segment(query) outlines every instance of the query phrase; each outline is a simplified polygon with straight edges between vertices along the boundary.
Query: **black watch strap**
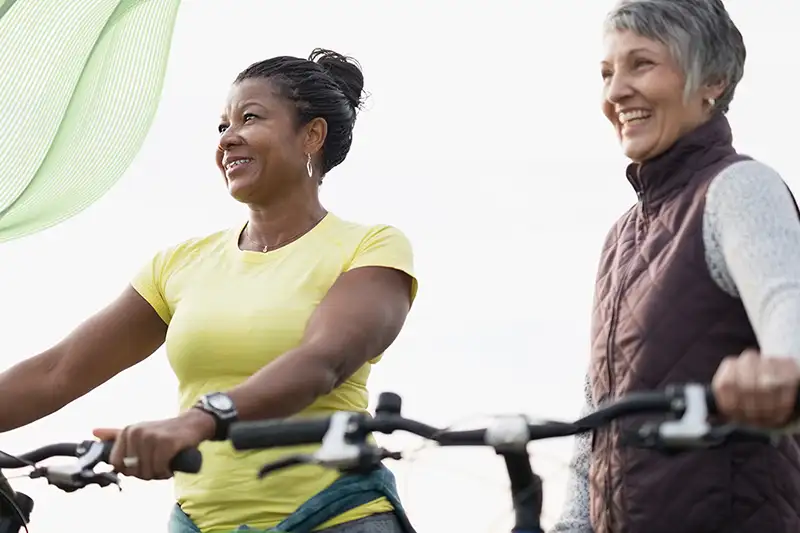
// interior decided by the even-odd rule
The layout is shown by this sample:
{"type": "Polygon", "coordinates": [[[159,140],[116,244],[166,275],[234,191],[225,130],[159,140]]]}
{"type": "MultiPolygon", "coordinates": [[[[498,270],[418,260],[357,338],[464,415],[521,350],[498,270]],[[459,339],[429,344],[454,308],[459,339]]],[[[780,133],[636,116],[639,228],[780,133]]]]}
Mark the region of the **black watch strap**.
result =
{"type": "Polygon", "coordinates": [[[193,407],[201,410],[207,413],[213,417],[216,425],[214,435],[211,440],[218,441],[222,441],[227,440],[230,426],[239,419],[235,406],[230,398],[227,394],[219,392],[213,393],[205,394],[193,407]]]}

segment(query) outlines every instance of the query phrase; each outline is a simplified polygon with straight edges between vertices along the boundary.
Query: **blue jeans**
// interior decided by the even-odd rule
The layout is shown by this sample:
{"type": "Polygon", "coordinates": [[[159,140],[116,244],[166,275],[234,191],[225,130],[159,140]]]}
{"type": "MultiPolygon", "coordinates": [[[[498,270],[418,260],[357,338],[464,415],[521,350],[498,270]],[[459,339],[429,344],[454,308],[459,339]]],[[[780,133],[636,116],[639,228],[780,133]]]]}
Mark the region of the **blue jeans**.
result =
{"type": "MultiPolygon", "coordinates": [[[[321,530],[327,533],[403,533],[403,530],[394,513],[381,513],[321,530]]],[[[168,533],[202,533],[191,519],[176,504],[169,520],[168,533]]],[[[241,524],[235,531],[258,533],[263,530],[257,530],[241,524]]]]}

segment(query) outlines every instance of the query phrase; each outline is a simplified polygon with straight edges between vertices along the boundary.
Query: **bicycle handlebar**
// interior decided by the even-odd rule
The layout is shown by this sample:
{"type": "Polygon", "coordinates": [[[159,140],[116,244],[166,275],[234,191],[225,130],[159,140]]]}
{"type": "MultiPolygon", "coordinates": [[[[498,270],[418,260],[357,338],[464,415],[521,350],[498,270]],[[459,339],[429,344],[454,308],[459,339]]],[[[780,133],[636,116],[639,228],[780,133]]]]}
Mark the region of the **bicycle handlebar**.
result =
{"type": "MultiPolygon", "coordinates": [[[[73,492],[91,484],[96,484],[102,487],[120,484],[116,472],[94,472],[94,467],[102,461],[108,464],[114,441],[85,441],[80,443],[58,443],[49,445],[15,456],[0,451],[0,469],[11,469],[33,467],[32,472],[27,476],[33,479],[44,478],[50,484],[66,492],[73,492]],[[38,466],[39,462],[54,457],[73,457],[78,460],[68,465],[38,466]]],[[[0,470],[0,533],[15,533],[27,525],[33,507],[33,501],[29,496],[13,490],[0,470]]],[[[177,453],[170,463],[170,468],[175,472],[198,473],[202,465],[202,455],[197,448],[188,448],[177,453]]]]}
{"type": "MultiPolygon", "coordinates": [[[[48,445],[17,456],[0,452],[0,469],[11,469],[33,467],[33,471],[28,476],[33,479],[44,478],[50,484],[66,492],[72,492],[91,484],[96,484],[103,487],[113,484],[119,486],[119,479],[115,472],[95,472],[93,468],[101,462],[108,463],[114,441],[85,441],[80,443],[60,443],[48,445]],[[63,457],[73,457],[78,460],[66,465],[38,466],[38,462],[58,456],[63,457]]],[[[178,453],[171,461],[170,468],[175,472],[198,473],[202,465],[202,455],[197,448],[188,448],[178,453]]],[[[0,483],[5,483],[5,478],[0,472],[0,483]]]]}
{"type": "MultiPolygon", "coordinates": [[[[753,438],[770,439],[770,432],[729,425],[713,427],[708,424],[707,416],[717,414],[716,402],[710,387],[694,384],[670,386],[664,392],[644,392],[634,393],[599,408],[592,414],[570,423],[550,421],[538,424],[520,424],[521,416],[497,420],[487,428],[462,431],[445,430],[400,416],[401,398],[393,393],[381,393],[375,417],[362,414],[351,414],[352,433],[368,433],[375,432],[389,434],[395,431],[405,431],[436,442],[442,446],[490,446],[509,441],[519,444],[537,440],[569,436],[597,429],[619,418],[633,415],[670,413],[683,417],[679,420],[665,421],[658,424],[659,445],[670,447],[687,447],[692,439],[700,439],[699,445],[720,444],[719,439],[753,438]]],[[[318,443],[322,441],[329,429],[334,416],[314,419],[239,422],[232,425],[229,436],[236,450],[261,449],[318,443]]],[[[639,446],[650,447],[645,441],[639,446]]],[[[800,412],[800,397],[797,411],[800,412]]]]}
{"type": "MultiPolygon", "coordinates": [[[[602,406],[593,413],[571,423],[548,421],[532,425],[524,415],[496,417],[486,428],[462,431],[445,430],[402,417],[400,396],[392,393],[381,393],[374,417],[361,413],[339,412],[325,418],[276,420],[233,423],[228,434],[234,448],[241,451],[318,443],[323,443],[312,455],[294,455],[264,466],[259,473],[260,478],[277,470],[295,465],[310,463],[347,472],[363,472],[376,469],[385,458],[400,459],[400,455],[372,445],[366,440],[369,434],[375,432],[389,434],[395,431],[405,431],[435,442],[442,446],[489,446],[504,457],[507,466],[516,517],[515,532],[541,532],[539,521],[542,504],[541,478],[534,473],[526,449],[527,443],[537,440],[569,436],[596,430],[621,417],[648,414],[674,415],[662,421],[645,423],[625,436],[626,445],[668,451],[718,446],[734,440],[769,443],[775,438],[775,433],[728,424],[711,425],[708,417],[717,413],[716,401],[709,386],[697,384],[672,385],[662,392],[638,392],[602,406]]],[[[800,415],[800,396],[794,412],[800,415]]]]}
{"type": "MultiPolygon", "coordinates": [[[[20,455],[7,455],[0,453],[0,469],[8,469],[23,468],[53,457],[72,457],[92,461],[92,467],[101,462],[108,462],[115,441],[86,441],[79,443],[59,443],[47,445],[20,455]]],[[[195,448],[189,448],[177,453],[170,463],[170,467],[174,472],[198,473],[202,465],[202,456],[199,450],[195,448]]]]}
{"type": "MultiPolygon", "coordinates": [[[[229,437],[235,449],[240,450],[260,449],[319,443],[323,438],[330,427],[332,416],[314,419],[296,420],[270,420],[246,422],[241,422],[233,424],[229,432],[229,437]]],[[[366,432],[391,433],[395,431],[404,431],[415,434],[429,440],[435,440],[442,430],[422,423],[392,414],[388,414],[377,418],[370,419],[364,415],[364,419],[358,421],[359,429],[366,432]]]]}

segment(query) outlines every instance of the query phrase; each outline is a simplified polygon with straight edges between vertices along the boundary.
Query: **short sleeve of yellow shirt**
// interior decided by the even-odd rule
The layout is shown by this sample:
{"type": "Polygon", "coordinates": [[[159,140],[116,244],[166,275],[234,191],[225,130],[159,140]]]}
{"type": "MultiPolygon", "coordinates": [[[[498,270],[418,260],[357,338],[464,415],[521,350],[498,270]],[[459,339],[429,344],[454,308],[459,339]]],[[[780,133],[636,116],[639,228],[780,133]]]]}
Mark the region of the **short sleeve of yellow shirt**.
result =
{"type": "MultiPolygon", "coordinates": [[[[411,244],[400,230],[386,225],[368,226],[347,222],[330,213],[314,229],[293,243],[267,253],[238,250],[238,242],[243,226],[185,242],[157,253],[132,280],[132,285],[168,325],[166,347],[168,359],[179,381],[179,400],[181,411],[190,408],[202,394],[234,387],[300,342],[308,319],[338,277],[346,271],[369,266],[393,268],[408,274],[413,278],[411,299],[417,295],[411,244]]],[[[259,480],[255,477],[261,465],[291,453],[312,451],[315,446],[241,453],[234,451],[228,442],[205,442],[201,446],[205,462],[199,475],[175,475],[176,496],[182,508],[197,524],[203,533],[230,531],[241,525],[262,529],[273,527],[304,502],[336,479],[338,473],[314,466],[299,466],[259,480]]],[[[339,410],[362,412],[367,410],[368,395],[366,386],[371,367],[381,359],[378,355],[329,395],[322,397],[298,416],[326,415],[339,410]]],[[[392,509],[387,500],[380,499],[350,511],[320,526],[327,527],[392,509]]]]}
{"type": "Polygon", "coordinates": [[[171,320],[171,312],[163,291],[163,280],[165,273],[165,259],[169,257],[175,250],[163,250],[154,256],[137,274],[133,279],[132,284],[135,289],[154,309],[166,324],[169,324],[171,320]]]}
{"type": "Polygon", "coordinates": [[[374,266],[393,268],[409,274],[412,278],[412,288],[411,295],[412,303],[416,296],[417,288],[417,281],[414,274],[412,249],[409,241],[402,232],[391,226],[377,226],[370,229],[366,236],[361,242],[347,270],[352,270],[359,267],[374,266]]]}

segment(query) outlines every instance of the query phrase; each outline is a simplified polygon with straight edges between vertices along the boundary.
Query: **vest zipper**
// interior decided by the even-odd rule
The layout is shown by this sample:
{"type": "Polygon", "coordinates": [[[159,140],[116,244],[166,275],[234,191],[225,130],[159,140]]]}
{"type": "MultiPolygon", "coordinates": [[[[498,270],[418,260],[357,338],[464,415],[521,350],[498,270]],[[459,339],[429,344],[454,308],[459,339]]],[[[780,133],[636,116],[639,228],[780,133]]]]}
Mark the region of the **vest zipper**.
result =
{"type": "MultiPolygon", "coordinates": [[[[614,353],[613,342],[614,342],[619,309],[621,303],[623,287],[625,280],[621,279],[620,284],[615,295],[614,304],[612,311],[611,321],[607,338],[607,349],[606,353],[607,375],[609,382],[609,388],[608,395],[609,401],[614,401],[616,394],[614,362],[614,353]]],[[[613,519],[612,504],[613,493],[612,486],[611,463],[613,456],[613,450],[611,438],[614,422],[605,430],[608,434],[605,440],[606,446],[605,452],[606,458],[605,511],[607,519],[607,526],[609,531],[613,531],[613,519]]]]}
{"type": "Polygon", "coordinates": [[[647,232],[649,225],[648,202],[645,194],[641,193],[639,197],[641,205],[642,221],[643,232],[647,232]]]}
{"type": "Polygon", "coordinates": [[[649,224],[648,205],[648,201],[640,175],[641,165],[639,165],[636,169],[631,181],[633,184],[638,200],[641,205],[641,209],[643,222],[643,227],[644,231],[647,231],[649,224]]]}
{"type": "MultiPolygon", "coordinates": [[[[630,276],[633,265],[631,261],[622,275],[615,295],[607,339],[606,359],[607,369],[607,377],[609,381],[609,390],[608,397],[612,402],[616,396],[616,379],[614,365],[614,345],[619,314],[624,288],[630,276]]],[[[613,457],[613,449],[611,439],[612,432],[616,423],[612,423],[606,430],[609,437],[606,441],[606,451],[607,467],[605,475],[606,481],[605,495],[606,503],[605,510],[607,523],[609,531],[614,531],[613,494],[611,468],[611,461],[613,457]]],[[[634,188],[641,207],[643,227],[646,232],[649,224],[647,209],[647,200],[641,179],[639,165],[634,172],[629,174],[629,179],[634,188]]],[[[637,246],[638,239],[634,239],[633,247],[637,246]]],[[[634,224],[634,232],[637,230],[634,224]]]]}
{"type": "MultiPolygon", "coordinates": [[[[621,277],[615,296],[607,340],[606,360],[607,366],[607,375],[609,382],[609,392],[608,397],[612,402],[616,397],[616,385],[614,363],[614,345],[624,287],[630,277],[633,265],[630,261],[621,277]]],[[[613,531],[614,516],[612,506],[613,491],[612,487],[611,462],[613,454],[612,440],[608,437],[607,441],[606,453],[608,466],[606,470],[606,488],[605,492],[606,502],[606,513],[609,530],[613,531]]],[[[607,430],[610,436],[616,423],[612,422],[607,430]]],[[[648,222],[644,214],[645,230],[648,222]]],[[[642,198],[644,194],[637,191],[637,195],[642,198]]],[[[642,201],[642,211],[645,212],[643,199],[642,201]]],[[[634,248],[638,241],[634,240],[634,248]]]]}

